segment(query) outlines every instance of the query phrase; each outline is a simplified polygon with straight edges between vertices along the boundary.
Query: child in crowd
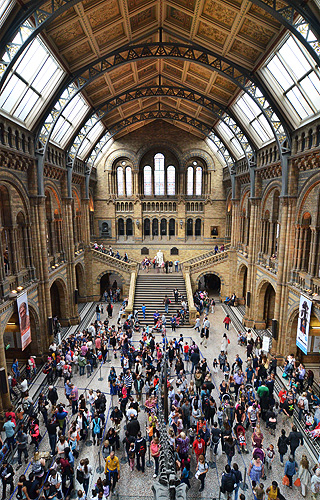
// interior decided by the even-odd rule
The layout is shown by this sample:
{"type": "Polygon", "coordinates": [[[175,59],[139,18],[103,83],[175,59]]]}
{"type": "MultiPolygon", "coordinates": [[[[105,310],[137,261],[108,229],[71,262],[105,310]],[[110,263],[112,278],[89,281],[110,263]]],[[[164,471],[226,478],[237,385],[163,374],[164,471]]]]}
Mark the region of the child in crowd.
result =
{"type": "Polygon", "coordinates": [[[218,363],[217,358],[214,358],[213,365],[213,371],[214,373],[218,373],[218,363]]]}
{"type": "Polygon", "coordinates": [[[266,451],[266,455],[265,459],[266,461],[266,465],[267,469],[271,470],[272,468],[272,462],[274,461],[275,455],[274,446],[271,444],[270,444],[266,451]]]}

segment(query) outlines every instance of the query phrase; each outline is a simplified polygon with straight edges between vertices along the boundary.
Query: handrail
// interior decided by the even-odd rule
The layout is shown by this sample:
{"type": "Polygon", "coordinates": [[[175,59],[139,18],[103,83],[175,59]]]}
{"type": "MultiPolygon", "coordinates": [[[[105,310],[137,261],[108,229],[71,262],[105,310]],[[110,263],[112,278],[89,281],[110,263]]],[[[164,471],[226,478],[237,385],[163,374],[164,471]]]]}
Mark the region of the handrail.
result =
{"type": "Polygon", "coordinates": [[[133,312],[135,293],[136,282],[137,276],[137,272],[136,270],[132,270],[131,273],[130,283],[128,300],[128,304],[125,310],[127,314],[128,315],[132,313],[133,312]]]}
{"type": "Polygon", "coordinates": [[[138,262],[134,261],[130,258],[129,261],[125,261],[111,256],[103,251],[92,248],[91,249],[91,250],[96,256],[97,257],[104,261],[108,262],[115,267],[119,268],[128,272],[131,272],[133,269],[137,269],[138,266],[138,262]]]}
{"type": "Polygon", "coordinates": [[[202,262],[209,259],[213,257],[217,257],[217,260],[222,260],[218,257],[222,255],[226,256],[229,249],[230,251],[231,244],[226,244],[228,245],[224,245],[224,249],[225,250],[216,252],[213,250],[200,255],[189,259],[187,259],[181,262],[181,265],[185,266],[185,265],[189,266],[193,266],[195,263],[202,262]]]}

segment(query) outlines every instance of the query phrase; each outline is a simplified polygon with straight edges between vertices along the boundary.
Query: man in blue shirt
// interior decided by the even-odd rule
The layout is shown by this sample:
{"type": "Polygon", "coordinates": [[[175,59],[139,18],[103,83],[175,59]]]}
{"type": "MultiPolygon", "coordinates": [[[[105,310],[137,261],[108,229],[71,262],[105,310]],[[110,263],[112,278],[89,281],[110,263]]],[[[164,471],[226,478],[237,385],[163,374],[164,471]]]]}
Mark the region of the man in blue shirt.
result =
{"type": "Polygon", "coordinates": [[[12,445],[13,448],[15,441],[14,437],[15,429],[15,424],[12,420],[12,418],[10,414],[7,418],[7,420],[4,424],[3,427],[5,431],[6,435],[7,443],[9,447],[10,450],[12,445]]]}
{"type": "Polygon", "coordinates": [[[144,303],[141,308],[143,316],[144,321],[146,317],[146,307],[144,303]]]}

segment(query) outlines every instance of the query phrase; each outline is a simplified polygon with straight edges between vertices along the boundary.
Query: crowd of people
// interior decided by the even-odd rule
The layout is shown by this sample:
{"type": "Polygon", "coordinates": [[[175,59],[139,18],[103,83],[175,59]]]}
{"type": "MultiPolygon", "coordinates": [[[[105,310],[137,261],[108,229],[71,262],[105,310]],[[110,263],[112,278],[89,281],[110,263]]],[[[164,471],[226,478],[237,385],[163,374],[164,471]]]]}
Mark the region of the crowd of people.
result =
{"type": "MultiPolygon", "coordinates": [[[[157,392],[163,382],[159,377],[163,357],[166,352],[170,369],[168,380],[168,437],[174,452],[176,472],[181,482],[189,488],[199,483],[199,492],[205,491],[210,461],[225,463],[219,486],[222,498],[236,500],[245,498],[245,494],[240,492],[243,476],[242,454],[251,454],[248,473],[256,500],[280,500],[288,497],[283,488],[301,487],[302,497],[311,489],[314,500],[320,498],[320,463],[311,470],[308,458],[305,454],[297,461],[297,449],[302,446],[304,437],[293,423],[294,407],[299,408],[299,420],[305,420],[306,430],[310,436],[320,428],[317,412],[310,420],[310,405],[318,403],[312,388],[314,375],[289,355],[284,371],[290,384],[275,396],[276,357],[267,358],[262,352],[261,338],[254,339],[251,331],[238,333],[238,344],[245,347],[247,360],[243,362],[239,353],[232,360],[228,354],[230,347],[228,314],[223,321],[225,332],[222,336],[219,356],[210,360],[202,357],[198,343],[184,338],[183,333],[169,339],[165,330],[152,332],[151,328],[135,329],[134,314],[112,326],[108,317],[102,321],[97,313],[96,319],[87,330],[72,334],[59,345],[53,342],[50,346],[50,354],[43,368],[49,386],[47,394],[41,393],[38,401],[33,401],[28,392],[28,379],[23,386],[21,405],[8,410],[4,427],[5,439],[2,443],[0,476],[3,487],[3,499],[8,498],[8,486],[12,494],[17,483],[17,499],[59,500],[70,497],[75,490],[78,498],[106,499],[116,487],[123,467],[145,473],[147,452],[152,457],[155,478],[159,475],[160,437],[157,414],[157,392]],[[120,361],[121,368],[111,367],[105,389],[112,397],[108,415],[106,394],[100,389],[82,392],[73,381],[76,376],[91,376],[100,363],[105,363],[110,356],[120,361]],[[94,464],[83,456],[83,443],[89,440],[100,450],[104,463],[104,473],[94,480],[94,464]],[[272,469],[277,452],[284,469],[283,486],[272,480],[272,469]],[[6,458],[15,446],[17,450],[18,465],[15,471],[6,458]],[[28,474],[18,474],[23,460],[26,464],[33,455],[28,474]],[[125,453],[127,464],[120,465],[119,453],[125,453]],[[53,382],[63,383],[64,391],[59,393],[53,382]],[[279,438],[275,441],[275,432],[281,421],[282,427],[279,438]],[[291,432],[285,430],[287,420],[291,426],[291,432]],[[236,450],[240,455],[236,461],[236,450]]],[[[209,314],[215,312],[215,305],[204,291],[196,293],[199,307],[199,344],[206,345],[210,327],[209,314]]],[[[20,374],[18,359],[14,359],[11,374],[19,380],[20,374]]],[[[36,373],[35,359],[30,357],[29,372],[36,373]]],[[[155,317],[155,328],[160,318],[155,317]]]]}

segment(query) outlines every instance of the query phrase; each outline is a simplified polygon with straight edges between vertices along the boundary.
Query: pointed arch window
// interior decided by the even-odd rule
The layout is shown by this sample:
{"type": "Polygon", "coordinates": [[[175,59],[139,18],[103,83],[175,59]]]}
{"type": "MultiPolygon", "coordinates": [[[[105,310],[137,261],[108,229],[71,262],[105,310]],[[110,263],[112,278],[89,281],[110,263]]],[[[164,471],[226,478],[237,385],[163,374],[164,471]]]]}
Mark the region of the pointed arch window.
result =
{"type": "Polygon", "coordinates": [[[155,195],[158,196],[163,196],[165,192],[164,175],[164,155],[160,153],[157,153],[154,157],[154,183],[155,195]]]}
{"type": "Polygon", "coordinates": [[[187,194],[188,196],[192,196],[193,194],[193,167],[189,166],[187,170],[187,194]]]}
{"type": "Polygon", "coordinates": [[[170,165],[167,169],[167,195],[170,196],[174,196],[175,194],[175,167],[172,165],[170,165]]]}
{"type": "Polygon", "coordinates": [[[124,196],[124,175],[123,168],[119,166],[117,169],[117,182],[118,192],[118,196],[124,196]]]}
{"type": "Polygon", "coordinates": [[[152,194],[152,171],[151,166],[148,165],[144,167],[144,195],[147,196],[151,196],[152,194]]]}
{"type": "Polygon", "coordinates": [[[131,167],[127,166],[125,170],[126,178],[126,195],[127,197],[131,197],[132,195],[132,171],[131,167]]]}
{"type": "Polygon", "coordinates": [[[197,166],[196,169],[196,174],[195,191],[196,196],[201,196],[202,192],[202,168],[199,166],[197,166]]]}

